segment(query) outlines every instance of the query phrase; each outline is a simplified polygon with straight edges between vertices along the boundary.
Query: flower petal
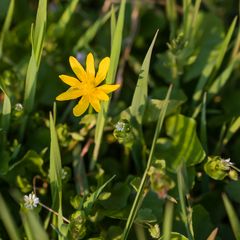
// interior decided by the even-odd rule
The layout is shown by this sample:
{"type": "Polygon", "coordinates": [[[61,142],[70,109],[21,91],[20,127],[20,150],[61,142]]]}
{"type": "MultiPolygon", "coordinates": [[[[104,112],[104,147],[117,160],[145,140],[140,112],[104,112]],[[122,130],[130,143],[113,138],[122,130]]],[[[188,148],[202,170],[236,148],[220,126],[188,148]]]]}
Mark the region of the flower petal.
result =
{"type": "Polygon", "coordinates": [[[96,112],[99,112],[101,109],[100,103],[98,98],[95,97],[90,95],[89,97],[89,101],[92,106],[96,112]]]}
{"type": "Polygon", "coordinates": [[[91,76],[91,77],[95,77],[95,69],[94,62],[94,58],[92,53],[90,53],[87,55],[86,64],[86,70],[87,74],[91,76]]]}
{"type": "Polygon", "coordinates": [[[70,100],[78,98],[81,96],[82,96],[82,91],[79,89],[73,88],[69,88],[67,91],[61,94],[56,97],[56,100],[61,101],[70,100]]]}
{"type": "Polygon", "coordinates": [[[59,75],[59,77],[62,81],[70,86],[75,87],[80,87],[81,85],[81,83],[77,78],[65,75],[59,75]]]}
{"type": "Polygon", "coordinates": [[[109,100],[109,96],[103,91],[96,88],[93,93],[94,96],[100,100],[108,101],[109,100]]]}
{"type": "Polygon", "coordinates": [[[78,117],[79,116],[83,114],[87,109],[89,105],[89,102],[87,98],[86,97],[82,97],[80,101],[78,103],[73,109],[73,112],[74,116],[78,117]]]}
{"type": "Polygon", "coordinates": [[[87,75],[83,67],[82,66],[75,57],[71,56],[69,58],[69,62],[72,69],[74,73],[75,73],[79,80],[84,81],[86,81],[87,77],[87,75]]]}
{"type": "Polygon", "coordinates": [[[105,84],[103,85],[102,85],[96,88],[97,89],[103,91],[107,94],[116,90],[121,86],[118,84],[113,85],[105,84]]]}
{"type": "Polygon", "coordinates": [[[106,77],[109,67],[110,62],[110,58],[108,57],[106,57],[100,62],[97,74],[95,80],[95,86],[98,86],[106,77]]]}

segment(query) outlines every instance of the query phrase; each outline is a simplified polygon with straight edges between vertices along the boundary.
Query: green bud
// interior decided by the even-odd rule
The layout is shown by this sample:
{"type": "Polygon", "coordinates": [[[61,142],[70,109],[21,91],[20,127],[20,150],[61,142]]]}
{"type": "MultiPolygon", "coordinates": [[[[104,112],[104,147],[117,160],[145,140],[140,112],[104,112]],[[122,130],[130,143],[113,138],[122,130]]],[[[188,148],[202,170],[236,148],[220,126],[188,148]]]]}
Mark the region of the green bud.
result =
{"type": "Polygon", "coordinates": [[[231,162],[227,159],[226,160],[221,158],[222,157],[216,156],[210,156],[207,161],[204,165],[204,169],[207,174],[212,178],[216,180],[222,180],[227,176],[231,166],[231,162]]]}
{"type": "Polygon", "coordinates": [[[174,188],[175,184],[173,180],[166,174],[165,169],[163,171],[161,168],[159,169],[153,166],[151,166],[148,173],[150,177],[150,181],[152,190],[156,192],[160,198],[164,198],[167,196],[167,192],[171,189],[174,188]]]}
{"type": "Polygon", "coordinates": [[[113,132],[114,137],[118,140],[118,142],[122,144],[126,144],[130,146],[132,145],[133,137],[131,126],[128,120],[124,119],[120,119],[115,126],[115,128],[113,132]]]}
{"type": "Polygon", "coordinates": [[[152,238],[156,239],[160,238],[160,229],[158,224],[154,224],[156,225],[150,227],[148,230],[152,238]]]}
{"type": "Polygon", "coordinates": [[[73,213],[70,218],[69,235],[70,239],[79,240],[84,239],[85,236],[87,231],[86,224],[85,226],[86,221],[86,217],[84,211],[80,211],[80,210],[73,213]]]}
{"type": "Polygon", "coordinates": [[[229,178],[236,181],[238,180],[238,174],[236,170],[232,169],[231,169],[228,174],[229,178]]]}

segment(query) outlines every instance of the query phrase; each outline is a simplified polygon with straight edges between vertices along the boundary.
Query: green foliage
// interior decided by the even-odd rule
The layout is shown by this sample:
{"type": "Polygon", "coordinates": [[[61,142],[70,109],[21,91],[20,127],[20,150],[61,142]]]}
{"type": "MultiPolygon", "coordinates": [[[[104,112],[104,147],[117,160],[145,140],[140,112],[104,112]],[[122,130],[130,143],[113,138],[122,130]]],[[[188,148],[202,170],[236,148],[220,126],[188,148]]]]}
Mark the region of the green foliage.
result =
{"type": "Polygon", "coordinates": [[[239,129],[240,125],[239,83],[240,73],[239,69],[240,29],[237,22],[239,14],[235,0],[223,1],[177,0],[159,1],[104,1],[0,0],[0,197],[0,239],[36,239],[143,240],[154,239],[211,240],[240,239],[239,217],[240,205],[239,129]],[[122,85],[107,102],[101,101],[101,112],[96,114],[91,107],[81,119],[74,118],[71,111],[76,102],[54,104],[56,96],[65,89],[58,76],[70,72],[68,61],[69,56],[75,56],[82,65],[88,52],[94,53],[96,66],[104,56],[111,56],[110,66],[105,83],[122,85]],[[29,198],[29,192],[37,196],[37,208],[33,199],[29,198]]]}

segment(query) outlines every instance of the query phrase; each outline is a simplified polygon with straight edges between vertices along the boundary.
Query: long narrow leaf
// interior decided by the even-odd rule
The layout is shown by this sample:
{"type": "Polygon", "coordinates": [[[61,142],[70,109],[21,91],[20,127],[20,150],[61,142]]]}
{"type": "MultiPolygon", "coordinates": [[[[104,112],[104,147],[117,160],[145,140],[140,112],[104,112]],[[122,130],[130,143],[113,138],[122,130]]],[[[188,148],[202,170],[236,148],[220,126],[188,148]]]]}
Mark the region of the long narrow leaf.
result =
{"type": "Polygon", "coordinates": [[[8,207],[1,194],[0,195],[0,203],[1,209],[0,214],[0,218],[2,221],[6,229],[11,240],[20,240],[20,238],[19,234],[17,230],[17,227],[14,221],[14,217],[11,214],[8,207]]]}
{"type": "MultiPolygon", "coordinates": [[[[124,21],[125,10],[126,0],[122,0],[121,3],[120,7],[119,14],[116,26],[112,43],[110,59],[110,65],[108,74],[106,79],[106,83],[108,84],[112,84],[115,80],[116,73],[119,60],[122,42],[122,36],[124,21]]],[[[104,102],[103,104],[102,102],[102,107],[97,120],[95,136],[95,145],[93,153],[92,161],[91,162],[90,169],[93,169],[97,160],[100,147],[105,123],[107,116],[108,108],[109,106],[109,102],[104,102]]]]}
{"type": "Polygon", "coordinates": [[[35,94],[36,90],[37,76],[41,58],[45,33],[46,24],[47,12],[47,0],[40,0],[39,2],[37,14],[36,19],[35,27],[32,27],[31,35],[32,37],[32,49],[31,56],[28,67],[25,85],[24,100],[24,106],[25,110],[27,113],[31,112],[34,104],[35,94]]]}
{"type": "Polygon", "coordinates": [[[53,37],[57,38],[58,37],[63,36],[63,35],[65,32],[67,25],[69,22],[73,14],[76,9],[77,5],[79,1],[80,0],[71,0],[71,1],[66,8],[59,20],[53,27],[53,29],[49,28],[50,29],[53,31],[49,34],[53,34],[53,37]]]}
{"type": "MultiPolygon", "coordinates": [[[[194,92],[193,99],[196,102],[200,100],[203,92],[204,90],[204,88],[210,77],[214,72],[216,73],[219,69],[222,63],[223,59],[225,55],[232,36],[235,28],[237,18],[235,18],[232,23],[223,41],[219,50],[218,49],[217,58],[215,55],[214,59],[218,59],[213,61],[213,58],[210,63],[207,64],[203,71],[203,73],[201,77],[198,82],[198,83],[194,92]]],[[[225,70],[226,72],[227,70],[227,69],[225,70]]],[[[227,68],[229,69],[230,67],[227,68]]]]}
{"type": "Polygon", "coordinates": [[[240,117],[237,118],[237,119],[232,122],[228,130],[227,131],[225,136],[223,140],[223,144],[226,145],[234,134],[240,129],[240,117]]]}
{"type": "Polygon", "coordinates": [[[37,216],[36,212],[28,209],[22,208],[20,213],[21,215],[23,225],[28,239],[31,240],[49,240],[47,233],[44,229],[38,215],[37,216]]]}
{"type": "Polygon", "coordinates": [[[161,110],[160,113],[157,124],[152,144],[146,168],[139,187],[137,194],[135,198],[129,215],[123,232],[122,239],[122,240],[126,240],[127,238],[135,218],[140,207],[143,199],[143,191],[145,187],[148,177],[148,172],[152,164],[153,160],[153,155],[155,150],[157,139],[161,131],[166,112],[168,105],[169,100],[172,89],[172,85],[171,84],[168,91],[161,110]]]}
{"type": "Polygon", "coordinates": [[[95,37],[97,33],[100,29],[107,21],[111,16],[112,12],[113,11],[110,11],[107,13],[102,17],[97,20],[93,25],[89,27],[87,31],[83,34],[74,47],[73,50],[75,52],[79,50],[85,46],[87,46],[90,41],[95,37]]]}
{"type": "MultiPolygon", "coordinates": [[[[60,151],[58,143],[57,135],[54,122],[55,122],[53,118],[51,112],[50,115],[50,133],[51,137],[50,150],[50,165],[49,174],[51,186],[52,196],[53,201],[59,200],[58,201],[58,228],[61,229],[61,225],[63,224],[62,211],[62,167],[61,160],[60,151]],[[57,196],[59,197],[57,199],[56,195],[57,196]]],[[[62,239],[60,235],[58,239],[62,239]]]]}
{"type": "Polygon", "coordinates": [[[2,58],[3,48],[4,39],[8,31],[11,24],[14,10],[15,2],[15,0],[11,0],[9,6],[6,18],[5,19],[2,30],[0,36],[0,59],[2,58]]]}
{"type": "Polygon", "coordinates": [[[172,223],[173,215],[173,207],[174,207],[172,202],[168,201],[167,201],[165,209],[163,224],[163,240],[170,240],[171,238],[172,223]]]}
{"type": "Polygon", "coordinates": [[[222,196],[225,208],[231,225],[234,235],[237,240],[240,240],[240,222],[237,216],[236,212],[233,207],[226,194],[222,194],[222,196]]]}
{"type": "Polygon", "coordinates": [[[158,34],[158,30],[154,37],[146,55],[143,62],[140,72],[137,84],[134,93],[130,109],[132,117],[135,118],[140,125],[142,124],[143,116],[144,111],[145,111],[148,94],[148,79],[150,62],[153,48],[154,45],[158,34]]]}

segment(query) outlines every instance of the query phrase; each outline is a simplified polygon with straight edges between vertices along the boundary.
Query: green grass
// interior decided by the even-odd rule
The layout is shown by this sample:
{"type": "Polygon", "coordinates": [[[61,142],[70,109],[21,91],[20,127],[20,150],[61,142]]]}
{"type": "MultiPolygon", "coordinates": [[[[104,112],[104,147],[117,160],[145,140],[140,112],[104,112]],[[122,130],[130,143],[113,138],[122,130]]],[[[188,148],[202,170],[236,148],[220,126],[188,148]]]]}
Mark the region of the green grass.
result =
{"type": "Polygon", "coordinates": [[[239,102],[240,86],[239,57],[240,35],[238,19],[239,11],[234,0],[216,2],[203,0],[163,1],[55,1],[1,0],[0,5],[0,214],[0,239],[34,239],[145,240],[155,239],[162,240],[211,240],[240,239],[239,217],[240,205],[239,154],[240,106],[239,102]],[[75,56],[86,70],[85,58],[89,52],[93,53],[96,67],[104,56],[110,56],[110,66],[104,84],[121,83],[121,88],[110,95],[109,101],[101,101],[101,111],[97,114],[92,107],[80,117],[73,117],[72,110],[78,100],[67,102],[55,102],[56,97],[67,88],[59,79],[59,75],[75,76],[68,63],[69,56],[75,56]],[[34,192],[40,201],[37,207],[28,210],[24,204],[24,196],[34,192]]]}

